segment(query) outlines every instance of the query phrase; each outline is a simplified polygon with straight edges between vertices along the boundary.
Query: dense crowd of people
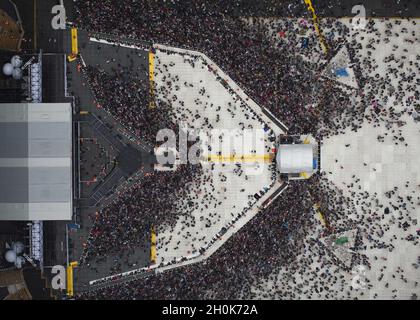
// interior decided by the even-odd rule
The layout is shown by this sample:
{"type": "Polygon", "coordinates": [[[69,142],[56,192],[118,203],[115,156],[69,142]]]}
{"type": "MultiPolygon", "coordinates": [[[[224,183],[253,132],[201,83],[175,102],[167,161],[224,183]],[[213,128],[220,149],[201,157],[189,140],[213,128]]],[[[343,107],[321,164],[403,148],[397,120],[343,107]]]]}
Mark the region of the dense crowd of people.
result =
{"type": "MultiPolygon", "coordinates": [[[[375,77],[377,65],[357,55],[357,44],[354,39],[348,47],[360,88],[351,94],[327,81],[318,81],[322,66],[304,60],[296,53],[299,41],[297,26],[289,24],[288,43],[273,42],[265,24],[259,21],[248,22],[237,17],[238,8],[229,8],[224,11],[237,14],[222,13],[219,2],[204,1],[200,6],[185,2],[175,3],[89,0],[77,3],[80,27],[89,31],[109,33],[122,37],[192,49],[206,53],[259,104],[267,109],[289,127],[289,134],[312,134],[319,139],[344,133],[347,128],[357,132],[365,121],[375,127],[383,123],[395,144],[406,144],[401,130],[395,129],[403,126],[402,115],[411,114],[412,103],[420,98],[415,72],[401,76],[397,67],[391,68],[391,74],[375,77]],[[396,94],[396,104],[405,105],[406,109],[386,108],[377,99],[389,93],[390,77],[400,79],[397,85],[399,90],[412,92],[412,100],[407,100],[403,94],[396,94]],[[313,100],[318,100],[319,108],[306,108],[313,100]],[[372,77],[368,77],[360,68],[372,71],[372,77]],[[314,96],[313,83],[322,94],[314,96]]],[[[346,196],[337,188],[331,187],[324,173],[304,182],[291,182],[285,192],[266,209],[262,211],[203,263],[189,265],[126,283],[80,294],[79,299],[195,299],[278,298],[352,298],[351,289],[344,289],[346,279],[338,273],[339,269],[350,269],[340,260],[327,258],[330,248],[319,244],[319,238],[356,228],[365,235],[365,243],[357,236],[350,266],[360,264],[369,267],[372,262],[358,250],[365,251],[366,247],[393,250],[392,241],[381,238],[391,224],[403,230],[416,223],[408,213],[419,206],[419,196],[401,199],[395,189],[389,192],[394,201],[388,208],[375,201],[376,195],[361,191],[360,178],[355,176],[352,185],[347,187],[353,197],[346,196]],[[316,202],[333,228],[318,232],[312,213],[316,202]],[[388,221],[386,209],[395,211],[399,216],[397,221],[388,221]],[[360,206],[365,214],[350,218],[350,213],[357,211],[356,206],[360,206]],[[278,280],[280,271],[284,272],[284,277],[278,280]],[[271,290],[263,289],[272,286],[271,290]]],[[[87,259],[102,257],[118,249],[141,245],[151,226],[163,223],[173,224],[182,211],[175,209],[173,205],[179,197],[188,198],[188,189],[182,187],[189,181],[200,178],[199,168],[187,166],[174,172],[153,174],[97,215],[86,254],[87,259]]],[[[148,88],[137,82],[134,75],[109,74],[88,66],[85,70],[99,103],[142,139],[153,144],[159,128],[174,128],[171,105],[159,103],[152,113],[148,109],[148,88]]],[[[330,19],[325,27],[345,38],[351,37],[348,29],[330,19]]],[[[377,33],[373,23],[367,26],[369,34],[377,33]]],[[[418,237],[407,236],[407,241],[418,243],[418,237]]],[[[376,50],[373,42],[366,46],[371,51],[376,50]]],[[[340,41],[331,39],[330,46],[338,45],[340,41]]],[[[401,270],[401,281],[408,281],[401,270]]],[[[419,56],[414,64],[418,67],[419,56]]]]}
{"type": "Polygon", "coordinates": [[[200,166],[184,165],[174,172],[161,172],[146,176],[127,192],[118,197],[108,206],[94,217],[94,223],[83,257],[83,263],[88,263],[102,258],[110,254],[120,253],[125,250],[129,251],[137,246],[144,246],[148,241],[153,227],[173,224],[181,213],[174,205],[175,199],[187,197],[189,191],[182,187],[194,180],[200,170],[200,166]]]}
{"type": "Polygon", "coordinates": [[[317,123],[315,116],[302,109],[302,97],[310,94],[310,88],[306,83],[315,81],[312,77],[313,73],[306,72],[307,63],[296,57],[289,47],[274,47],[272,42],[264,36],[263,32],[258,28],[247,30],[246,24],[242,20],[232,18],[223,14],[208,3],[204,6],[195,6],[185,2],[169,3],[162,6],[160,2],[137,3],[117,3],[110,1],[102,2],[98,11],[98,3],[94,1],[79,2],[80,12],[91,12],[88,16],[81,14],[79,23],[81,27],[91,31],[99,31],[118,35],[125,37],[182,47],[192,48],[205,53],[245,89],[246,93],[271,111],[288,126],[292,133],[311,132],[315,134],[317,123]],[[113,14],[116,10],[120,11],[121,16],[130,17],[131,24],[121,23],[118,17],[113,14]],[[290,72],[293,66],[297,73],[305,77],[304,81],[290,72]],[[237,48],[246,48],[246,50],[237,50],[237,48]],[[279,107],[288,104],[288,108],[279,107]],[[190,19],[191,15],[197,18],[190,19]]]}
{"type": "MultiPolygon", "coordinates": [[[[256,21],[250,29],[246,22],[223,14],[211,5],[197,6],[182,2],[163,5],[159,2],[142,4],[121,3],[117,5],[111,1],[103,1],[97,11],[97,1],[87,1],[79,4],[79,12],[90,12],[89,17],[81,13],[79,22],[82,28],[92,31],[99,31],[118,35],[124,38],[132,38],[146,42],[159,43],[188,48],[204,52],[245,89],[246,93],[261,105],[267,108],[288,126],[291,134],[310,133],[319,136],[320,123],[323,125],[323,135],[335,133],[348,126],[359,127],[353,123],[355,119],[363,120],[364,109],[374,98],[374,91],[368,96],[360,92],[363,102],[350,110],[347,106],[351,103],[351,98],[339,89],[332,86],[327,82],[321,82],[316,89],[320,92],[329,92],[323,97],[322,113],[310,108],[305,108],[305,104],[313,98],[313,87],[307,84],[317,82],[320,72],[307,72],[314,67],[295,54],[299,39],[297,30],[288,33],[289,46],[275,45],[267,37],[263,24],[256,21]],[[131,17],[129,24],[119,22],[119,17],[112,14],[117,10],[122,10],[121,14],[126,17],[131,17]],[[346,114],[345,121],[339,125],[331,119],[337,119],[342,113],[346,114]],[[237,50],[237,48],[246,48],[246,50],[237,50]],[[193,15],[197,19],[189,19],[193,15]]],[[[128,125],[138,126],[145,130],[143,124],[162,123],[158,117],[155,123],[148,121],[155,118],[155,114],[166,114],[170,108],[152,113],[153,117],[143,116],[145,108],[139,107],[135,115],[130,113],[130,109],[120,108],[119,113],[129,114],[125,119],[128,125]],[[136,121],[132,121],[131,115],[135,116],[136,121]]],[[[349,36],[349,29],[341,28],[333,30],[343,38],[349,36]]],[[[117,80],[111,86],[119,90],[129,90],[128,86],[121,86],[122,82],[117,80]]],[[[148,102],[147,95],[139,94],[139,106],[148,102]]],[[[361,87],[369,84],[359,71],[358,76],[361,87]]],[[[110,103],[115,110],[122,103],[110,103]]],[[[102,80],[99,73],[94,73],[94,78],[102,80]]],[[[141,86],[134,83],[135,91],[141,86]]],[[[120,96],[131,97],[121,92],[120,96]]],[[[148,94],[146,89],[142,87],[144,94],[148,94]]]]}
{"type": "Polygon", "coordinates": [[[87,81],[93,93],[99,107],[103,108],[124,125],[131,132],[147,144],[154,146],[156,142],[156,137],[159,130],[165,128],[176,129],[176,125],[170,121],[171,109],[169,105],[160,104],[159,109],[151,108],[150,106],[149,85],[142,80],[137,71],[126,70],[122,69],[118,70],[113,70],[113,73],[108,73],[100,68],[88,65],[83,71],[86,75],[87,81]]]}

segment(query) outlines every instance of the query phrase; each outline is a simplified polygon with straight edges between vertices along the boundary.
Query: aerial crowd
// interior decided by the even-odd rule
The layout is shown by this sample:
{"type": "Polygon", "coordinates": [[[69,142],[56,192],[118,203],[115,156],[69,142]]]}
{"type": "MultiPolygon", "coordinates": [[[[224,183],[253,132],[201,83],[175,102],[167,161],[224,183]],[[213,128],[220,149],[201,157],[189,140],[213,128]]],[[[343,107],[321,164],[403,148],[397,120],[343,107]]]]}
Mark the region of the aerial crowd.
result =
{"type": "MultiPolygon", "coordinates": [[[[393,238],[383,236],[392,224],[403,232],[418,222],[409,213],[420,205],[419,196],[415,194],[402,198],[396,189],[388,191],[388,206],[375,201],[377,195],[361,191],[359,176],[354,176],[351,185],[347,186],[351,196],[346,195],[329,181],[325,171],[306,181],[292,181],[280,197],[264,209],[203,263],[189,265],[121,283],[79,293],[79,299],[225,299],[248,298],[353,298],[354,294],[339,270],[350,272],[354,265],[363,265],[370,268],[372,262],[366,254],[366,248],[394,251],[393,238]],[[353,253],[349,261],[341,261],[339,257],[327,258],[335,250],[318,239],[337,236],[348,230],[355,230],[353,253]],[[324,215],[328,226],[320,231],[314,217],[315,203],[324,215]],[[350,215],[358,205],[362,207],[363,215],[350,215]],[[390,210],[399,216],[397,220],[387,220],[390,210]]],[[[378,67],[369,60],[359,60],[357,42],[350,42],[348,48],[360,89],[351,91],[336,85],[330,80],[321,81],[320,76],[324,66],[302,59],[297,26],[291,22],[286,31],[288,43],[274,42],[263,20],[250,24],[241,17],[251,14],[231,1],[227,8],[215,1],[202,1],[200,6],[185,2],[166,3],[99,0],[76,1],[79,27],[90,32],[99,32],[144,43],[159,43],[203,52],[213,60],[258,104],[264,107],[288,127],[288,134],[311,134],[319,140],[344,133],[348,129],[357,132],[365,122],[373,126],[385,125],[385,135],[397,144],[408,146],[401,129],[406,123],[400,119],[405,115],[412,116],[415,111],[415,102],[420,100],[419,83],[415,73],[401,75],[396,66],[385,78],[367,77],[360,68],[368,69],[374,74],[378,67]],[[396,103],[406,108],[386,108],[375,99],[389,93],[388,84],[396,79],[398,90],[412,92],[408,100],[404,94],[394,94],[396,103]],[[316,101],[320,107],[309,107],[316,101]]],[[[190,197],[188,186],[191,181],[200,182],[202,172],[199,166],[182,165],[175,171],[155,173],[142,179],[128,192],[119,197],[95,216],[92,229],[81,262],[87,264],[101,263],[107,255],[145,245],[150,235],[151,226],[163,224],[173,225],[182,208],[175,206],[177,199],[190,197]]],[[[87,65],[83,72],[99,106],[105,110],[143,141],[154,147],[157,133],[162,128],[177,129],[176,116],[167,101],[158,101],[152,109],[149,104],[160,97],[150,97],[149,82],[134,71],[117,69],[110,73],[97,66],[87,65]]],[[[350,30],[331,20],[326,21],[325,27],[340,35],[341,40],[330,39],[330,47],[342,45],[342,39],[350,37],[350,30]]],[[[405,239],[418,245],[418,235],[407,235],[405,239]]],[[[403,269],[399,269],[395,277],[406,283],[403,269]]],[[[177,82],[176,75],[171,75],[167,87],[177,82]]],[[[368,29],[373,36],[377,30],[370,23],[368,29]]],[[[308,41],[315,47],[317,39],[314,35],[308,41]]],[[[375,49],[372,42],[367,45],[367,51],[375,49]]],[[[412,264],[417,271],[420,260],[412,264]]],[[[419,70],[419,55],[414,63],[419,70]]],[[[385,57],[387,63],[397,58],[385,57]]],[[[301,8],[298,3],[289,10],[301,8]]],[[[378,142],[385,141],[385,137],[379,136],[378,142]]],[[[393,25],[391,21],[387,28],[392,31],[393,25]]],[[[333,53],[324,59],[332,59],[333,53]]]]}

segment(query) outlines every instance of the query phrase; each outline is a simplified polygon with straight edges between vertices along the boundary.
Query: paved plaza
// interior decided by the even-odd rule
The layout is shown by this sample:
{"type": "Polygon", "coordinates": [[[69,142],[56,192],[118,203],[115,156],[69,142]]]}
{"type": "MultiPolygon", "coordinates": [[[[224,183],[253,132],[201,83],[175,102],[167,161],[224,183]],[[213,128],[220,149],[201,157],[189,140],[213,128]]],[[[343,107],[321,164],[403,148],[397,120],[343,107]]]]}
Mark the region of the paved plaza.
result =
{"type": "MultiPolygon", "coordinates": [[[[337,212],[338,220],[334,222],[337,227],[348,229],[356,222],[363,245],[350,255],[364,255],[370,263],[370,268],[353,264],[350,268],[338,267],[330,262],[334,254],[325,256],[321,247],[308,251],[311,241],[319,237],[323,243],[321,222],[314,217],[313,226],[307,239],[306,249],[289,268],[283,268],[267,281],[255,281],[254,293],[261,298],[278,297],[295,297],[299,294],[305,298],[409,299],[415,294],[419,295],[418,240],[408,241],[416,238],[420,216],[419,202],[420,176],[419,157],[420,131],[419,122],[414,119],[415,113],[401,115],[397,121],[390,119],[390,114],[414,110],[412,81],[404,81],[409,77],[420,78],[416,70],[416,47],[411,45],[418,40],[418,20],[393,20],[379,19],[369,20],[376,33],[367,33],[352,30],[349,18],[331,22],[330,30],[340,30],[346,25],[350,31],[346,39],[349,47],[356,49],[354,58],[363,63],[358,66],[360,75],[368,79],[369,85],[364,88],[363,94],[374,97],[365,112],[365,118],[356,132],[350,127],[337,134],[324,139],[321,148],[321,168],[325,178],[321,185],[332,187],[350,201],[351,205],[345,212],[337,212]],[[319,291],[314,295],[298,288],[323,286],[327,282],[329,290],[319,291]],[[310,276],[302,276],[309,270],[315,270],[319,273],[328,275],[325,280],[310,276]],[[381,122],[373,121],[372,111],[381,108],[381,122]],[[338,282],[328,276],[333,273],[345,280],[338,282]],[[395,26],[393,32],[385,31],[390,21],[395,26]],[[310,264],[298,263],[311,260],[310,264]],[[398,65],[390,57],[400,61],[398,65]],[[375,49],[375,54],[368,53],[375,49]]],[[[346,108],[356,108],[360,102],[356,85],[358,79],[354,79],[353,63],[345,66],[350,73],[347,78],[329,77],[352,97],[352,103],[346,108]]],[[[273,31],[285,24],[285,20],[265,21],[273,31]]],[[[305,60],[317,60],[318,53],[305,51],[305,60]]],[[[273,32],[274,41],[280,41],[278,35],[273,32]]],[[[298,20],[293,20],[297,27],[301,25],[298,20]]],[[[343,56],[342,49],[336,55],[343,56]]],[[[329,64],[339,58],[333,57],[329,64]]],[[[331,67],[326,63],[326,70],[331,67]]]]}
{"type": "MultiPolygon", "coordinates": [[[[206,143],[201,139],[203,151],[201,165],[203,169],[203,175],[188,187],[192,198],[180,199],[177,205],[183,208],[184,214],[178,218],[177,224],[170,228],[158,226],[157,241],[157,264],[175,259],[197,255],[200,249],[210,247],[212,239],[224,228],[229,228],[229,223],[235,222],[235,231],[239,230],[241,226],[258,213],[258,207],[276,191],[282,184],[272,161],[263,162],[264,156],[268,157],[276,147],[275,137],[285,132],[264,114],[259,106],[249,99],[238,86],[209,59],[204,54],[156,45],[156,92],[158,104],[172,102],[176,117],[175,121],[183,128],[194,130],[201,130],[201,134],[211,134],[212,130],[225,130],[219,132],[206,143]],[[207,161],[208,158],[214,159],[219,156],[228,158],[233,155],[239,160],[242,156],[254,158],[248,161],[207,161]],[[258,202],[253,196],[262,191],[266,194],[258,202]],[[235,150],[234,139],[242,142],[235,150]],[[223,149],[226,139],[230,146],[223,149]],[[251,132],[251,136],[245,136],[246,130],[251,132]],[[221,80],[226,81],[228,88],[223,85],[221,80]],[[245,218],[236,221],[243,213],[245,218]],[[259,137],[255,134],[258,130],[262,133],[259,137]]],[[[229,237],[228,233],[211,249],[212,253],[229,237]]]]}
{"type": "MultiPolygon", "coordinates": [[[[415,201],[419,186],[419,169],[416,164],[419,127],[413,116],[406,114],[395,121],[392,116],[396,113],[414,110],[410,84],[401,80],[413,71],[415,53],[409,41],[415,41],[416,30],[414,22],[404,20],[397,24],[395,38],[401,33],[408,36],[397,39],[399,49],[389,45],[386,20],[375,19],[370,27],[378,31],[365,38],[362,31],[346,33],[353,28],[349,19],[332,20],[327,24],[326,33],[350,38],[349,42],[340,46],[329,60],[325,59],[320,48],[309,51],[301,46],[301,40],[307,37],[313,42],[318,41],[301,19],[263,19],[249,24],[261,23],[270,30],[274,43],[285,41],[296,50],[318,75],[309,104],[311,108],[323,107],[323,96],[316,91],[317,85],[326,82],[350,97],[346,113],[350,113],[359,108],[365,96],[372,97],[370,106],[363,111],[356,132],[352,126],[334,133],[326,129],[321,145],[321,188],[333,190],[350,201],[348,208],[342,212],[334,212],[335,217],[330,222],[336,232],[326,238],[323,218],[317,213],[310,217],[311,231],[306,240],[306,248],[289,268],[282,268],[267,279],[254,278],[253,293],[260,298],[286,297],[331,298],[334,291],[342,298],[410,298],[417,289],[417,242],[406,241],[418,228],[419,211],[415,201]],[[304,275],[307,268],[328,274],[336,272],[345,280],[328,284],[330,290],[306,296],[299,288],[302,284],[316,286],[321,279],[304,275]],[[279,37],[279,31],[291,25],[300,30],[298,38],[279,37]],[[334,239],[349,238],[349,244],[341,249],[334,247],[334,239]],[[390,56],[407,61],[394,70],[390,56]],[[380,55],[373,56],[368,52],[374,42],[379,46],[380,55]],[[356,256],[369,261],[369,269],[354,262],[356,256]],[[400,211],[402,198],[408,199],[411,205],[400,211]],[[361,93],[361,78],[376,79],[368,82],[361,93]],[[376,121],[372,113],[381,111],[381,122],[376,121]],[[404,90],[408,95],[402,97],[396,88],[404,90]],[[376,231],[382,240],[371,237],[376,231]],[[403,270],[405,277],[394,277],[403,270]],[[383,274],[385,268],[389,268],[393,271],[383,274]],[[311,260],[310,265],[298,263],[311,260]],[[324,250],[330,253],[327,257],[323,255],[324,250]],[[300,271],[291,275],[291,269],[300,271]],[[312,247],[315,240],[317,247],[312,247]]],[[[186,186],[189,196],[177,200],[173,205],[181,214],[177,216],[175,224],[156,225],[156,259],[151,267],[163,271],[205,261],[259,212],[266,201],[285,185],[272,161],[280,135],[287,133],[287,127],[267,110],[255,103],[220,67],[204,54],[200,52],[155,44],[153,53],[154,93],[157,108],[170,104],[173,111],[171,120],[185,130],[199,131],[201,154],[199,164],[202,168],[201,174],[186,186]],[[246,130],[264,132],[254,141],[245,135],[246,130]],[[208,134],[217,129],[226,130],[206,141],[208,134]],[[231,144],[226,148],[225,142],[242,141],[241,148],[231,144]],[[263,198],[255,199],[254,194],[261,194],[263,198]]],[[[112,47],[116,50],[129,50],[132,55],[143,50],[143,44],[115,46],[114,40],[90,39],[107,51],[112,47]]],[[[137,272],[143,274],[142,268],[126,268],[137,272]]],[[[132,273],[124,272],[129,280],[132,273]]]]}

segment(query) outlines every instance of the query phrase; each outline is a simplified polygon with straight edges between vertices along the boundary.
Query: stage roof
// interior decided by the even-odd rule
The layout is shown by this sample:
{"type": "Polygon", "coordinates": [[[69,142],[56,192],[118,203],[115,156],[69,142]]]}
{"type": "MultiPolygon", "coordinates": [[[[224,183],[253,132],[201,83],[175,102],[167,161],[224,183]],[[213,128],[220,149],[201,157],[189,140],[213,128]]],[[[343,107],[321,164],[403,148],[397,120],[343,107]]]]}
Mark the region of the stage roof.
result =
{"type": "Polygon", "coordinates": [[[21,103],[19,104],[0,104],[0,220],[17,220],[22,221],[45,220],[70,220],[72,216],[72,111],[70,103],[39,104],[21,103]]]}
{"type": "Polygon", "coordinates": [[[278,146],[278,152],[276,158],[278,168],[281,173],[289,173],[294,174],[307,172],[308,173],[314,170],[313,166],[314,152],[313,145],[307,144],[287,144],[278,146]]]}

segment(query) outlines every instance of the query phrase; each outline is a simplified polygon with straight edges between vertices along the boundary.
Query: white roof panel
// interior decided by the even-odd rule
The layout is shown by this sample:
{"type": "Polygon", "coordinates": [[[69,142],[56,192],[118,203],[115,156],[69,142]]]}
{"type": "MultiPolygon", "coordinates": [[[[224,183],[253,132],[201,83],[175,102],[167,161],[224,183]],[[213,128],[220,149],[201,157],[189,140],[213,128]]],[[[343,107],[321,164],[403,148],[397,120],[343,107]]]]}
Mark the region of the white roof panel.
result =
{"type": "Polygon", "coordinates": [[[280,173],[295,173],[312,172],[313,168],[314,150],[312,145],[308,144],[290,144],[286,145],[279,145],[278,152],[276,158],[277,163],[280,173]]]}

